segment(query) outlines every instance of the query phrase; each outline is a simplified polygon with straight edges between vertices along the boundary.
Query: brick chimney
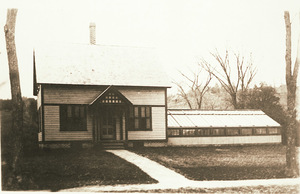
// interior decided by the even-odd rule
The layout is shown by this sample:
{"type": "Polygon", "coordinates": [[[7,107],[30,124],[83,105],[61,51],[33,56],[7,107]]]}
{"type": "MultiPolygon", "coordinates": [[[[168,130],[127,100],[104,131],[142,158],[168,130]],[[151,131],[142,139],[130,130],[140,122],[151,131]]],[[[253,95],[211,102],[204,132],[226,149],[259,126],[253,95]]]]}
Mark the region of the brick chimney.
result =
{"type": "Polygon", "coordinates": [[[89,25],[90,31],[90,43],[91,45],[95,45],[96,43],[96,27],[95,23],[90,23],[90,27],[89,25]]]}

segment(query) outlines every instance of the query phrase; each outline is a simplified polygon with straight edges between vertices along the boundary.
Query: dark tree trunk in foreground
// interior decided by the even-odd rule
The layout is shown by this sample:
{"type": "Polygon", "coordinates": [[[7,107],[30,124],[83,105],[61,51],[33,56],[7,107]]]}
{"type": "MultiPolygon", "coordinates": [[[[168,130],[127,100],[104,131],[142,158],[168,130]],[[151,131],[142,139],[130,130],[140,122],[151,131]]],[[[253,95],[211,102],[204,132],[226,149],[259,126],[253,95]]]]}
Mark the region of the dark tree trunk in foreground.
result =
{"type": "MultiPolygon", "coordinates": [[[[299,160],[296,147],[296,136],[297,132],[296,113],[296,97],[297,79],[300,60],[299,48],[300,46],[298,41],[298,45],[297,56],[294,67],[292,71],[291,48],[291,25],[289,12],[285,10],[284,15],[286,30],[286,54],[285,58],[286,62],[286,75],[287,95],[287,99],[288,119],[286,133],[287,142],[286,159],[286,172],[287,176],[295,177],[299,177],[299,160]]],[[[300,34],[299,36],[299,42],[300,40],[300,34]]]]}
{"type": "Polygon", "coordinates": [[[8,9],[7,14],[7,19],[6,24],[4,27],[6,42],[6,46],[8,59],[10,82],[11,87],[12,107],[12,129],[10,138],[11,148],[12,148],[11,153],[11,159],[7,165],[9,165],[11,169],[11,173],[8,177],[8,186],[18,185],[16,184],[21,180],[19,163],[22,152],[22,142],[23,112],[22,99],[20,85],[18,65],[15,42],[15,25],[16,21],[17,9],[8,9]]]}

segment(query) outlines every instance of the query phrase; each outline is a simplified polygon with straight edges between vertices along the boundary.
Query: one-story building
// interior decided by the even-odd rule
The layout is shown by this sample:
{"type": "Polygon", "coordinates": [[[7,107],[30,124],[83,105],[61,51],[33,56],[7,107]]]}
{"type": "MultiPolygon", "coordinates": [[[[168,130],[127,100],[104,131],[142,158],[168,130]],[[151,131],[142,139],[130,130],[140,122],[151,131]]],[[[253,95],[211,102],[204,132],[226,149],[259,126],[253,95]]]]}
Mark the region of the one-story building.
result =
{"type": "Polygon", "coordinates": [[[197,145],[221,145],[244,144],[278,143],[281,143],[281,126],[275,121],[268,116],[261,110],[235,110],[231,111],[225,110],[177,110],[168,110],[168,144],[174,146],[181,146],[186,145],[190,146],[197,145]]]}
{"type": "Polygon", "coordinates": [[[180,145],[242,144],[247,143],[281,143],[280,125],[266,115],[261,111],[209,111],[167,110],[167,90],[171,85],[158,59],[155,49],[149,48],[95,45],[94,31],[91,31],[91,44],[51,44],[36,48],[33,55],[34,59],[34,93],[37,97],[37,104],[39,119],[39,127],[38,140],[41,147],[50,146],[69,146],[75,144],[89,145],[100,144],[107,147],[118,147],[138,145],[153,146],[180,145]]]}

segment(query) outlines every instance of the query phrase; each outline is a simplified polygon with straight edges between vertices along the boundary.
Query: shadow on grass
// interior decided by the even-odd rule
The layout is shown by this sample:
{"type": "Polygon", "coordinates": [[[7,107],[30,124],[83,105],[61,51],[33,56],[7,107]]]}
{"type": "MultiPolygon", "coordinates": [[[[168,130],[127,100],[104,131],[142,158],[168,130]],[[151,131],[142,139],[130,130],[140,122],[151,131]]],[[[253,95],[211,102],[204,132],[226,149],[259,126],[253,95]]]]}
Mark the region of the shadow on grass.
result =
{"type": "Polygon", "coordinates": [[[18,185],[10,186],[7,185],[7,175],[9,170],[5,164],[5,156],[2,156],[2,189],[7,191],[26,190],[46,190],[57,191],[63,189],[93,185],[103,185],[126,184],[156,183],[156,180],[153,179],[132,164],[110,153],[95,149],[66,150],[61,149],[41,151],[23,157],[21,166],[22,170],[22,174],[20,178],[20,182],[18,185]]]}
{"type": "Polygon", "coordinates": [[[268,166],[270,167],[254,166],[238,167],[230,166],[214,166],[210,167],[199,167],[191,168],[193,167],[187,168],[177,168],[176,170],[183,174],[188,178],[194,180],[235,180],[256,179],[264,179],[283,178],[287,178],[284,172],[284,166],[268,166]]]}
{"type": "Polygon", "coordinates": [[[250,146],[240,146],[196,147],[170,147],[154,148],[132,149],[132,151],[149,158],[169,168],[174,170],[192,180],[234,180],[257,179],[288,178],[285,174],[285,147],[282,145],[252,145],[250,146]]]}

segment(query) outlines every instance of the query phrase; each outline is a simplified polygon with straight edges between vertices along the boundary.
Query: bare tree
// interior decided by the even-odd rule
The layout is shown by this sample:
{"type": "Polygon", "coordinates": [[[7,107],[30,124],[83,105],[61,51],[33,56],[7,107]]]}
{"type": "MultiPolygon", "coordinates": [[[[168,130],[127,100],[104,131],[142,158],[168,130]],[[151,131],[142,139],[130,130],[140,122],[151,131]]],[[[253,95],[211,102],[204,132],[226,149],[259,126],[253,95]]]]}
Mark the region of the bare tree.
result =
{"type": "Polygon", "coordinates": [[[179,90],[179,95],[185,100],[188,105],[190,109],[201,109],[202,104],[204,95],[205,95],[209,88],[208,86],[210,82],[212,79],[212,74],[209,72],[205,82],[202,81],[204,81],[201,76],[202,69],[197,70],[199,71],[193,72],[193,76],[189,76],[181,72],[179,73],[185,78],[186,82],[186,85],[189,87],[186,90],[182,83],[174,82],[177,86],[179,90]]]}
{"type": "Polygon", "coordinates": [[[233,65],[230,61],[229,51],[226,50],[224,59],[216,49],[216,52],[212,53],[211,54],[216,61],[217,61],[216,66],[203,59],[199,65],[216,78],[225,90],[231,97],[231,103],[236,110],[238,107],[238,97],[237,95],[239,91],[243,92],[247,90],[249,86],[256,74],[256,69],[253,65],[252,59],[245,62],[244,57],[241,57],[240,54],[234,53],[236,65],[235,63],[235,73],[236,75],[233,75],[232,69],[233,65]],[[234,76],[237,77],[235,81],[234,76]]]}
{"type": "Polygon", "coordinates": [[[294,69],[292,71],[291,48],[291,28],[290,15],[288,11],[284,11],[284,15],[286,31],[286,53],[285,57],[286,63],[286,74],[287,96],[287,101],[288,119],[286,133],[287,140],[286,161],[286,175],[295,177],[299,176],[299,159],[298,154],[296,150],[296,135],[297,125],[296,118],[297,114],[295,105],[296,101],[297,78],[299,69],[300,57],[300,32],[299,34],[297,54],[296,60],[294,65],[294,69]]]}
{"type": "Polygon", "coordinates": [[[9,184],[15,185],[20,177],[20,170],[19,161],[22,151],[22,145],[23,111],[22,98],[21,93],[19,76],[18,63],[16,51],[15,40],[15,25],[16,21],[17,9],[8,9],[7,14],[7,19],[6,24],[4,27],[6,41],[6,45],[8,60],[10,80],[12,101],[12,121],[13,121],[12,125],[11,140],[12,146],[11,146],[13,150],[11,150],[12,155],[12,159],[11,163],[12,173],[8,181],[8,185],[9,184]]]}

